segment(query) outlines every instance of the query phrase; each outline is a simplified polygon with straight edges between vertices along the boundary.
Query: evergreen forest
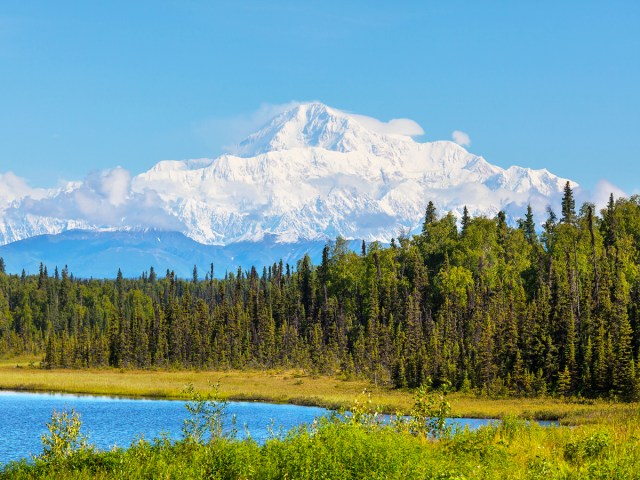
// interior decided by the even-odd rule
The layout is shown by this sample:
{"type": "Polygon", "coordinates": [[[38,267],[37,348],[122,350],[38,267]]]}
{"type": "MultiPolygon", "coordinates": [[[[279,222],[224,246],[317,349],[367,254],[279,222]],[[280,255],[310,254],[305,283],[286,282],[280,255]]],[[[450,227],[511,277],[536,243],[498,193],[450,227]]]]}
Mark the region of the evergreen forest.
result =
{"type": "Polygon", "coordinates": [[[145,368],[250,369],[300,368],[313,373],[369,378],[378,385],[415,388],[429,380],[435,385],[449,383],[456,389],[490,395],[536,396],[543,395],[637,398],[639,376],[636,370],[640,345],[640,196],[614,199],[600,212],[587,202],[577,211],[572,189],[567,183],[559,216],[549,208],[545,219],[534,219],[530,206],[525,216],[512,226],[501,211],[495,218],[470,217],[466,210],[459,223],[453,213],[440,214],[429,201],[421,234],[394,239],[389,246],[363,242],[361,252],[352,252],[340,238],[325,247],[320,264],[314,266],[307,255],[294,266],[280,262],[258,272],[254,267],[215,278],[214,266],[203,276],[194,268],[192,279],[178,279],[170,270],[160,275],[152,269],[135,279],[79,279],[65,268],[50,273],[42,266],[38,275],[7,275],[0,260],[0,355],[41,354],[41,368],[145,368]]]}

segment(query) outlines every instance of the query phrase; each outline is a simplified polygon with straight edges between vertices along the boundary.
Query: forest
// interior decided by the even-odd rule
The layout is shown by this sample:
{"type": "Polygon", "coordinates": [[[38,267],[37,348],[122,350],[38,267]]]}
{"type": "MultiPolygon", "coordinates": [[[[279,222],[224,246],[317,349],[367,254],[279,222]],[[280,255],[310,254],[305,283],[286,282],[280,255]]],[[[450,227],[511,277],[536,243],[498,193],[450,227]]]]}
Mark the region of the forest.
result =
{"type": "Polygon", "coordinates": [[[420,235],[401,235],[388,246],[363,242],[361,252],[352,252],[340,238],[325,247],[320,264],[314,266],[307,255],[294,266],[280,262],[258,271],[254,267],[216,278],[213,264],[203,278],[194,266],[193,279],[178,279],[171,270],[159,275],[152,269],[133,280],[118,274],[115,280],[75,278],[66,267],[50,272],[42,266],[38,275],[8,275],[0,259],[0,355],[42,355],[41,368],[150,368],[245,369],[299,368],[309,372],[369,379],[377,385],[414,388],[430,380],[436,386],[445,382],[455,389],[487,395],[613,397],[630,400],[638,398],[639,376],[635,367],[640,346],[640,196],[611,199],[599,213],[589,202],[576,209],[573,190],[566,184],[559,217],[549,208],[545,219],[534,219],[530,206],[524,218],[511,226],[502,211],[494,218],[470,217],[466,209],[459,223],[452,213],[440,214],[429,201],[420,235]]]}

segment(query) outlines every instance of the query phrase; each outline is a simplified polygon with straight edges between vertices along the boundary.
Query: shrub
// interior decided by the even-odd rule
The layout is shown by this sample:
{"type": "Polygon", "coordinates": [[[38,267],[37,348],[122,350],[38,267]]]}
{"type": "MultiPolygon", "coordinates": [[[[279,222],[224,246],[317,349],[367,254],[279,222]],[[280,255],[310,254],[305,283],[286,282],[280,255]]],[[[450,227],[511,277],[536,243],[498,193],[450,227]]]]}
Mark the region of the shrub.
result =
{"type": "Polygon", "coordinates": [[[94,448],[89,445],[85,436],[81,434],[81,424],[80,415],[73,408],[69,411],[64,410],[61,412],[53,411],[50,422],[47,423],[48,433],[42,435],[41,439],[43,446],[43,454],[36,460],[49,461],[58,461],[81,451],[90,451],[94,448]]]}
{"type": "MultiPolygon", "coordinates": [[[[215,384],[212,388],[212,393],[202,394],[194,389],[193,385],[188,385],[183,392],[189,396],[190,400],[186,402],[185,407],[189,413],[189,418],[185,419],[182,431],[185,440],[189,442],[203,444],[207,435],[209,443],[226,437],[223,430],[223,421],[228,402],[220,398],[219,391],[219,385],[215,384]]],[[[231,437],[236,437],[235,422],[235,415],[232,420],[232,429],[228,436],[231,437]]]]}
{"type": "Polygon", "coordinates": [[[404,429],[415,435],[436,438],[446,438],[450,437],[452,432],[451,427],[447,424],[447,420],[451,413],[451,407],[447,398],[450,388],[450,383],[446,381],[437,389],[433,391],[429,390],[430,381],[428,381],[416,389],[414,400],[414,405],[407,420],[400,419],[397,424],[400,429],[404,429]]]}

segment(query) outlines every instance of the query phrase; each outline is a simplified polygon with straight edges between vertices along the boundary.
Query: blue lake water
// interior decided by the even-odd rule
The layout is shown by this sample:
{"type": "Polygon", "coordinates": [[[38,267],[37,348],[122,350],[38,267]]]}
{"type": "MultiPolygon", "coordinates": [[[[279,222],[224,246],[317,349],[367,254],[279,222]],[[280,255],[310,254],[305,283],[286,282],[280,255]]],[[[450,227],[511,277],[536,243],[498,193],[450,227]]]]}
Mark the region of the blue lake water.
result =
{"type": "MultiPolygon", "coordinates": [[[[114,445],[125,447],[141,436],[150,441],[166,433],[170,439],[182,438],[183,421],[189,416],[183,400],[136,399],[78,395],[0,391],[0,464],[41,453],[41,435],[47,432],[46,423],[50,420],[53,410],[74,409],[81,417],[82,431],[89,441],[100,449],[111,449],[114,445]]],[[[273,425],[277,431],[281,426],[284,432],[303,423],[311,423],[315,418],[329,414],[328,409],[252,402],[229,402],[225,417],[226,428],[231,429],[231,416],[236,413],[237,419],[238,437],[245,437],[245,423],[252,438],[260,442],[268,438],[269,428],[273,425]]]]}
{"type": "MultiPolygon", "coordinates": [[[[87,396],[64,394],[0,391],[0,464],[42,453],[40,436],[47,432],[46,423],[50,420],[53,410],[73,409],[81,415],[82,431],[90,443],[103,450],[109,449],[116,445],[124,448],[137,438],[153,439],[165,434],[171,439],[181,439],[184,419],[189,417],[183,400],[159,400],[118,398],[102,396],[87,396]]],[[[225,416],[227,429],[231,428],[230,419],[235,414],[237,418],[238,437],[245,437],[245,425],[254,441],[263,442],[270,436],[270,429],[286,431],[305,423],[312,423],[315,418],[328,415],[329,411],[322,408],[252,402],[229,402],[225,416]]],[[[488,424],[493,420],[456,418],[450,422],[473,429],[488,424]]]]}

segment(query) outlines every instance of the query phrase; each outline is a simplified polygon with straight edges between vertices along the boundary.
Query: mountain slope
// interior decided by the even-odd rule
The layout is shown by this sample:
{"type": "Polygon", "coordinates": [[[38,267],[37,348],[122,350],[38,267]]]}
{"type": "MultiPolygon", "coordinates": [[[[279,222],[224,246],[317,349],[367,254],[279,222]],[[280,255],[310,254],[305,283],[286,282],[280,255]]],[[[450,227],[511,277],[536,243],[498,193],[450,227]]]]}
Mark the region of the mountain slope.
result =
{"type": "Polygon", "coordinates": [[[213,159],[160,162],[148,171],[132,178],[123,169],[115,169],[34,198],[13,199],[10,204],[0,205],[0,244],[48,233],[57,233],[73,228],[90,229],[130,229],[151,228],[179,231],[197,242],[213,245],[226,245],[246,241],[259,241],[272,236],[279,242],[323,241],[338,236],[387,242],[401,231],[415,230],[421,223],[427,201],[432,200],[441,212],[450,210],[459,215],[466,204],[471,214],[495,215],[501,208],[511,215],[521,215],[526,203],[531,203],[536,213],[542,214],[547,204],[556,202],[566,181],[544,170],[534,170],[518,167],[500,168],[448,141],[419,143],[407,136],[386,134],[367,127],[357,117],[319,103],[298,106],[275,117],[271,122],[239,144],[233,153],[213,159]]]}
{"type": "MultiPolygon", "coordinates": [[[[223,277],[226,272],[235,273],[240,266],[245,270],[254,265],[260,272],[263,267],[282,261],[292,266],[308,252],[314,264],[320,261],[325,241],[307,242],[296,245],[277,243],[273,237],[268,237],[259,242],[240,242],[227,246],[202,245],[179,233],[150,230],[142,231],[95,231],[69,230],[56,235],[42,235],[0,246],[0,256],[5,260],[7,272],[20,273],[22,269],[31,274],[37,273],[41,261],[52,275],[55,267],[62,269],[65,265],[76,277],[115,278],[119,268],[125,277],[137,277],[153,266],[158,275],[164,275],[167,269],[172,270],[181,278],[190,278],[195,264],[203,279],[213,262],[215,277],[223,277]]],[[[349,243],[350,248],[356,249],[360,242],[354,241],[349,243]]]]}

